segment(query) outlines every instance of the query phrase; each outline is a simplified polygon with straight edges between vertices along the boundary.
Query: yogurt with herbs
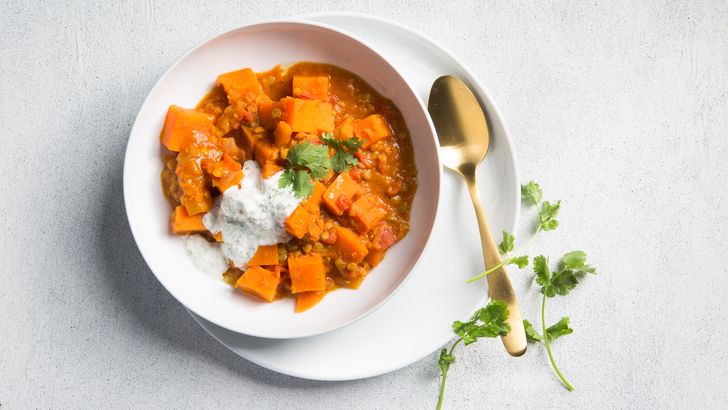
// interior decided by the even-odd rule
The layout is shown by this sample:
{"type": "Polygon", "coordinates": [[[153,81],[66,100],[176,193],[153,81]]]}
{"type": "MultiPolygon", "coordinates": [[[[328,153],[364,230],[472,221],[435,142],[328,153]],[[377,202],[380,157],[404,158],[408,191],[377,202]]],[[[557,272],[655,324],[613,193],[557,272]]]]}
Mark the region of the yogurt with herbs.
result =
{"type": "Polygon", "coordinates": [[[218,199],[210,212],[204,215],[203,224],[212,233],[222,232],[222,242],[219,248],[223,255],[237,267],[244,268],[246,264],[253,256],[259,246],[288,242],[292,237],[285,231],[284,222],[300,203],[289,186],[284,188],[279,187],[280,171],[267,179],[262,178],[260,167],[254,160],[244,162],[243,169],[244,176],[240,185],[228,188],[218,199]]]}

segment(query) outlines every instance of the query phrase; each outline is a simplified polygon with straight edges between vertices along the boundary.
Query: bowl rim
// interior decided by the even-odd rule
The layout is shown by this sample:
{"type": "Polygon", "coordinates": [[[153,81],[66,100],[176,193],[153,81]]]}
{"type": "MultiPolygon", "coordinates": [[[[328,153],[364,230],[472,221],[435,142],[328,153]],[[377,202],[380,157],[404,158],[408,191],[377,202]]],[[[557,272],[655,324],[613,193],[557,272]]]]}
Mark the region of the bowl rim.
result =
{"type": "MultiPolygon", "coordinates": [[[[443,169],[440,156],[440,145],[434,125],[424,103],[409,81],[381,54],[365,40],[344,30],[319,22],[305,21],[293,17],[261,20],[222,30],[199,42],[180,56],[159,76],[141,104],[129,133],[125,150],[122,174],[122,188],[127,221],[136,245],[148,268],[166,291],[187,309],[211,323],[236,333],[268,339],[292,339],[315,336],[333,331],[357,322],[377,310],[393,297],[408,281],[421,260],[424,253],[428,251],[432,241],[431,235],[439,210],[441,183],[443,176],[443,169]],[[127,184],[131,183],[127,177],[127,171],[131,161],[130,147],[133,136],[141,126],[138,121],[141,113],[147,108],[150,98],[168,75],[191,54],[220,38],[238,31],[260,28],[267,28],[281,24],[317,28],[348,38],[361,45],[379,58],[381,63],[389,68],[415,99],[418,109],[424,114],[427,129],[435,147],[434,155],[436,163],[435,181],[428,181],[435,184],[434,195],[430,199],[435,205],[428,219],[424,234],[424,245],[420,247],[410,267],[392,290],[385,296],[366,310],[334,325],[310,332],[302,332],[290,335],[271,334],[249,331],[242,332],[237,329],[232,329],[219,321],[216,317],[211,317],[182,302],[181,298],[162,280],[150,264],[149,250],[140,246],[140,234],[137,230],[129,212],[129,194],[130,188],[127,184]]],[[[418,187],[421,182],[418,175],[418,187]]]]}

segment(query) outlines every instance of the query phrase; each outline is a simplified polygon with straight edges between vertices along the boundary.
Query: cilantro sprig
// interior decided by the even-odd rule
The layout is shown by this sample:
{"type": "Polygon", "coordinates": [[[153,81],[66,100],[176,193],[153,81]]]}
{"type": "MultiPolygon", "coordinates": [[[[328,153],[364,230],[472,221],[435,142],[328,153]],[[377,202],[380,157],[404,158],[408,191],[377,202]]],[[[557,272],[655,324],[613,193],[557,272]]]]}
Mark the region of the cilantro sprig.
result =
{"type": "MultiPolygon", "coordinates": [[[[523,320],[527,341],[531,343],[539,343],[545,346],[552,366],[560,379],[568,390],[572,391],[573,387],[565,378],[556,364],[551,349],[551,343],[559,338],[573,333],[569,317],[563,317],[557,322],[546,328],[545,312],[546,300],[557,295],[566,296],[589,274],[596,274],[596,269],[586,263],[586,254],[582,251],[574,251],[564,254],[555,271],[550,270],[547,257],[540,255],[533,259],[533,269],[535,273],[535,283],[539,286],[542,294],[541,319],[541,333],[527,320],[523,320]]],[[[532,181],[521,187],[523,201],[537,209],[538,213],[538,225],[530,238],[522,248],[526,249],[539,232],[555,230],[560,224],[556,218],[559,214],[561,201],[552,202],[543,201],[543,193],[538,183],[532,181]]],[[[453,353],[456,347],[462,342],[467,345],[481,337],[495,337],[494,331],[482,331],[471,334],[463,329],[479,329],[478,325],[471,318],[471,322],[455,322],[452,329],[460,336],[452,345],[450,349],[442,349],[438,362],[442,376],[442,380],[437,408],[441,409],[447,374],[450,366],[455,360],[453,353]]],[[[521,269],[529,264],[528,255],[514,256],[522,252],[515,252],[515,237],[507,231],[503,231],[503,238],[498,247],[499,252],[503,257],[503,262],[472,278],[467,282],[472,282],[482,278],[504,265],[515,264],[521,269]]],[[[505,319],[509,316],[504,305],[506,314],[500,317],[506,327],[505,319]]],[[[503,304],[503,302],[494,301],[493,303],[503,304]]],[[[480,313],[476,312],[475,318],[480,313]]],[[[507,334],[510,328],[503,335],[507,334]]]]}
{"type": "Polygon", "coordinates": [[[295,195],[300,199],[305,199],[309,197],[313,191],[313,179],[322,179],[326,177],[331,167],[327,146],[323,145],[314,144],[309,141],[305,141],[295,145],[289,150],[286,160],[289,166],[281,176],[278,183],[280,188],[291,187],[295,195]]]}
{"type": "Polygon", "coordinates": [[[546,299],[557,295],[566,296],[589,274],[596,274],[596,269],[586,263],[586,253],[579,250],[564,254],[555,272],[550,270],[548,260],[544,255],[535,256],[533,263],[533,268],[536,275],[535,282],[541,287],[542,299],[541,314],[542,334],[539,334],[528,320],[523,321],[528,342],[539,343],[545,345],[551,364],[558,376],[569,391],[573,391],[573,387],[565,378],[556,364],[551,350],[550,343],[563,336],[573,333],[573,329],[569,327],[570,318],[564,317],[553,325],[546,327],[545,314],[546,299]]]}
{"type": "MultiPolygon", "coordinates": [[[[560,200],[552,204],[548,201],[542,201],[543,195],[542,189],[536,181],[531,181],[527,184],[521,186],[522,201],[530,205],[534,205],[538,212],[538,224],[536,229],[523,247],[523,251],[527,248],[536,236],[542,231],[551,231],[556,229],[559,223],[557,218],[560,208],[560,200]]],[[[498,247],[500,253],[503,257],[503,261],[489,268],[484,272],[470,278],[467,282],[468,284],[483,278],[502,267],[513,264],[517,265],[521,269],[528,265],[528,255],[513,256],[519,252],[515,252],[515,237],[509,232],[504,230],[502,241],[498,247]]]]}
{"type": "Polygon", "coordinates": [[[331,169],[338,173],[343,172],[356,165],[358,161],[354,154],[360,148],[364,141],[353,137],[346,140],[335,139],[333,132],[324,132],[320,138],[324,145],[314,143],[307,141],[294,145],[289,151],[286,158],[287,168],[279,178],[279,188],[291,187],[295,195],[300,199],[306,199],[312,194],[314,185],[313,181],[325,178],[331,169]],[[334,155],[329,159],[329,147],[335,150],[334,155]]]}
{"type": "Polygon", "coordinates": [[[441,350],[438,362],[441,372],[441,383],[437,408],[439,410],[442,408],[447,377],[450,367],[455,361],[454,351],[461,342],[466,346],[478,341],[481,338],[494,338],[498,336],[506,336],[510,331],[510,325],[506,322],[509,315],[508,307],[503,301],[493,300],[484,307],[477,310],[467,322],[455,321],[452,325],[453,331],[458,337],[448,350],[446,347],[441,350]]]}
{"type": "Polygon", "coordinates": [[[354,155],[364,142],[364,141],[354,137],[344,140],[334,138],[334,134],[331,132],[321,134],[321,141],[329,147],[333,148],[335,152],[331,159],[331,166],[334,171],[338,172],[342,172],[347,170],[358,163],[358,159],[354,155]]]}

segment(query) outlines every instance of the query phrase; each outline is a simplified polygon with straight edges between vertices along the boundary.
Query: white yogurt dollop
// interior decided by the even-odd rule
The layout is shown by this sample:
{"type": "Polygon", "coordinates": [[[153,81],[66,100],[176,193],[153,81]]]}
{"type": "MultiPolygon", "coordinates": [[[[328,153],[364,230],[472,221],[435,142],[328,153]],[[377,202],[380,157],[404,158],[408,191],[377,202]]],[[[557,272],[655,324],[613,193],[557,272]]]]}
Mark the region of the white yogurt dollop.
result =
{"type": "Polygon", "coordinates": [[[285,231],[284,222],[295,209],[299,203],[290,187],[280,188],[278,182],[282,172],[276,174],[267,179],[263,180],[258,163],[251,160],[244,162],[243,169],[244,176],[240,187],[234,186],[227,189],[216,202],[212,210],[203,216],[203,223],[210,232],[215,233],[221,232],[223,241],[220,248],[224,256],[233,262],[235,266],[243,268],[252,257],[260,245],[269,245],[288,242],[292,237],[285,231]]]}
{"type": "Polygon", "coordinates": [[[219,279],[221,274],[227,270],[228,266],[227,260],[220,249],[220,244],[212,242],[208,242],[205,238],[200,235],[194,234],[183,238],[186,252],[197,269],[211,276],[219,279]]]}

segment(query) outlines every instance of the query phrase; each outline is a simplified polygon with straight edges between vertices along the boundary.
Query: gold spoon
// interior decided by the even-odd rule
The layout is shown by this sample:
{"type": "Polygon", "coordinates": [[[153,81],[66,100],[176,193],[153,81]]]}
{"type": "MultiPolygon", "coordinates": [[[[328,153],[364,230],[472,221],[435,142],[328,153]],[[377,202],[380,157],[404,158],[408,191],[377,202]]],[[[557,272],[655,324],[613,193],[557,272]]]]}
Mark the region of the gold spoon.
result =
{"type": "MultiPolygon", "coordinates": [[[[436,129],[441,147],[441,157],[444,165],[464,177],[470,193],[477,217],[486,269],[500,264],[502,260],[491,232],[481,201],[475,177],[476,168],[485,157],[489,147],[489,133],[487,121],[482,108],[470,89],[460,80],[452,76],[442,76],[435,81],[432,87],[429,99],[428,109],[436,129]]],[[[501,338],[507,352],[513,356],[520,356],[526,352],[527,341],[520,311],[511,282],[504,266],[487,275],[488,288],[491,299],[503,300],[508,306],[511,331],[501,338]]]]}

